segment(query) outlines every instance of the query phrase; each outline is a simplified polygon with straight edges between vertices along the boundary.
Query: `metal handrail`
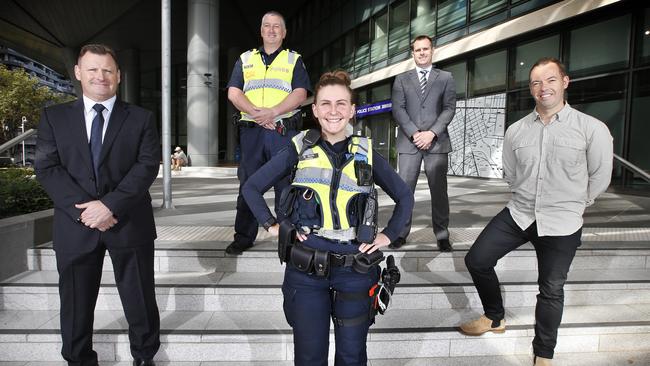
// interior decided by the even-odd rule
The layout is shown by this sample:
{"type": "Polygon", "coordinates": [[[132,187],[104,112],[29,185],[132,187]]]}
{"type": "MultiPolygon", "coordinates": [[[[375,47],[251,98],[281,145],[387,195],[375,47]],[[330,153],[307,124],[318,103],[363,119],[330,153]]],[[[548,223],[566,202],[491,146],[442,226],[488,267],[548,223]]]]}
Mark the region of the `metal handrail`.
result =
{"type": "Polygon", "coordinates": [[[1,153],[18,144],[25,140],[31,136],[37,133],[37,129],[30,129],[19,135],[5,143],[0,146],[0,153],[1,153]]]}
{"type": "Polygon", "coordinates": [[[614,154],[614,156],[615,160],[619,161],[623,166],[629,169],[634,173],[638,175],[647,182],[650,183],[650,174],[649,174],[643,170],[632,163],[621,157],[616,154],[614,154]]]}

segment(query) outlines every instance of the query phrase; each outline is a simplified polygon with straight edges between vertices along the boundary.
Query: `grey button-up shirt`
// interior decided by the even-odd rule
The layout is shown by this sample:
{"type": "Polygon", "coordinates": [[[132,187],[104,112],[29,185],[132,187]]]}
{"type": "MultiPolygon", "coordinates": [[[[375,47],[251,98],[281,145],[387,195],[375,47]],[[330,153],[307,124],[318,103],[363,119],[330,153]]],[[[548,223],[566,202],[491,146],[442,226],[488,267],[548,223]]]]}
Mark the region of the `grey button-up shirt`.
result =
{"type": "Polygon", "coordinates": [[[523,231],[536,221],[538,236],[563,236],[572,234],[582,227],[585,207],[593,204],[595,198],[607,189],[610,182],[613,162],[613,139],[606,125],[595,118],[574,109],[567,102],[563,109],[553,116],[549,124],[544,125],[536,110],[507,128],[503,146],[503,158],[504,178],[511,188],[512,197],[507,205],[514,220],[523,231]]]}

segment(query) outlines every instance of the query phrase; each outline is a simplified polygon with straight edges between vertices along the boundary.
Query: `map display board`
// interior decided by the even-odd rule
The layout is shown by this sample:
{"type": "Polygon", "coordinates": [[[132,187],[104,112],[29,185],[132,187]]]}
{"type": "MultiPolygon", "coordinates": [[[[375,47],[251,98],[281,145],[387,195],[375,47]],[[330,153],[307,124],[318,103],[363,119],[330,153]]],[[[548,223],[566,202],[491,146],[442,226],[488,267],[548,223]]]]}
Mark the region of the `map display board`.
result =
{"type": "Polygon", "coordinates": [[[449,155],[449,162],[448,175],[484,177],[489,178],[503,178],[502,161],[502,155],[503,139],[505,131],[505,121],[506,93],[456,101],[456,114],[448,127],[453,150],[449,155]]]}

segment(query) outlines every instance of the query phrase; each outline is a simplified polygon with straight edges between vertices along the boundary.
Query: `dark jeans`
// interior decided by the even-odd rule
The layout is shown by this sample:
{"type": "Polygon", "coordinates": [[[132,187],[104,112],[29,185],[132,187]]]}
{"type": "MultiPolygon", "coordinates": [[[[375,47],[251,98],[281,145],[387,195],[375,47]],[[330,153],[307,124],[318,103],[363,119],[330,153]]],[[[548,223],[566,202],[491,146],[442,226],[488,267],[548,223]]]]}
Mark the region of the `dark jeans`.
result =
{"type": "Polygon", "coordinates": [[[509,210],[505,208],[493,218],[481,233],[465,257],[465,262],[476,287],[484,308],[485,316],[497,322],[505,317],[499,281],[494,270],[498,260],[526,242],[531,242],[536,252],[538,263],[538,279],[539,291],[535,313],[535,337],[533,341],[534,355],[546,358],[552,358],[557,340],[557,331],[562,319],[564,296],[563,287],[576,250],[581,244],[581,229],[570,235],[564,236],[538,236],[535,222],[525,230],[520,229],[511,216],[509,210]]]}

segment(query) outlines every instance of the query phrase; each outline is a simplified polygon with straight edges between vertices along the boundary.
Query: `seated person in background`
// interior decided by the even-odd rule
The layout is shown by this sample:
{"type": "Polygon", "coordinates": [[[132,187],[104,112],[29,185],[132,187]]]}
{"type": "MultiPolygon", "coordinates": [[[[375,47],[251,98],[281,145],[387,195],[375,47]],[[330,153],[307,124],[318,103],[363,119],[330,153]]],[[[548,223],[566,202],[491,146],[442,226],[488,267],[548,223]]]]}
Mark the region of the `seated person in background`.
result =
{"type": "Polygon", "coordinates": [[[172,161],[172,170],[176,170],[180,171],[183,166],[187,166],[188,160],[187,155],[185,154],[180,146],[177,146],[174,151],[174,153],[171,157],[172,161]]]}

